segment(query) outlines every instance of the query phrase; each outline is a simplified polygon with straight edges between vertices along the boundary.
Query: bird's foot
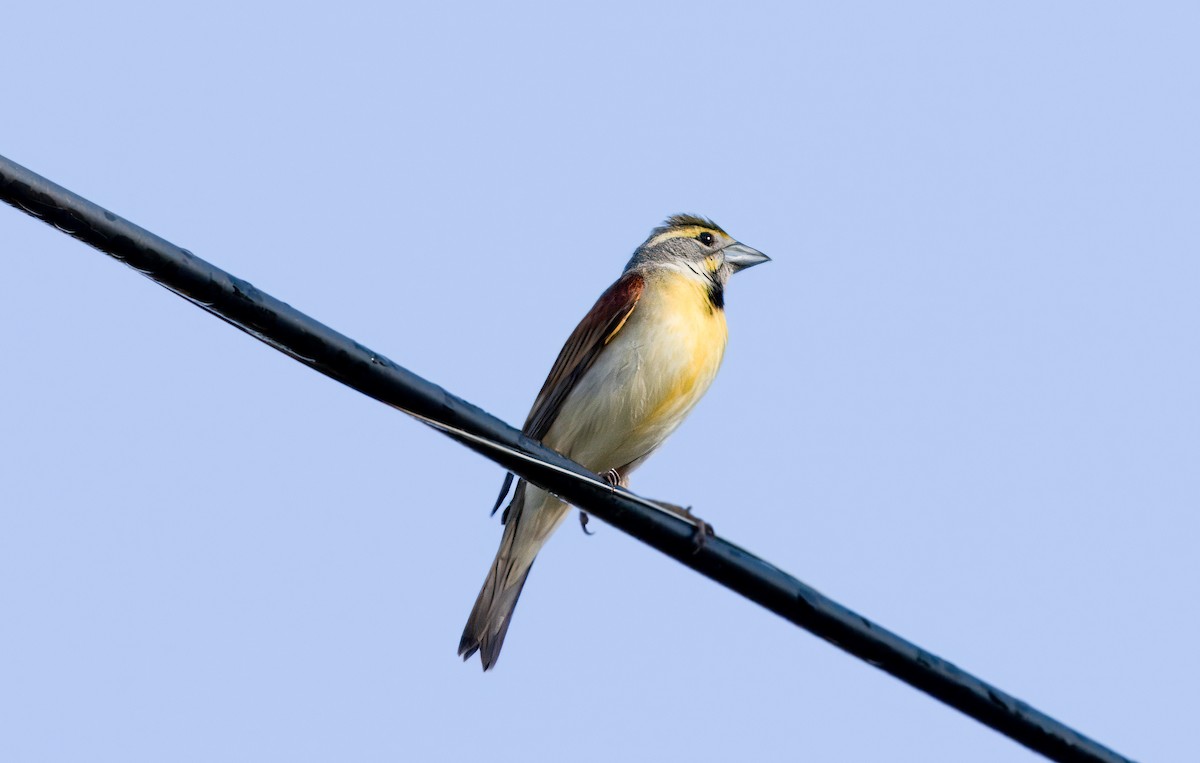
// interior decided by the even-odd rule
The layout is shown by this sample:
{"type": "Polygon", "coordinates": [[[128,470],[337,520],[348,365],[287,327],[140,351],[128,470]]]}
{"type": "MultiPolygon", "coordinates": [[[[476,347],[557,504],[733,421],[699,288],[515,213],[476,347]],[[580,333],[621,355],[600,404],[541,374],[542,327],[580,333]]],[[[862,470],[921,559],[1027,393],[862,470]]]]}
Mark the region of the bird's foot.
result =
{"type": "Polygon", "coordinates": [[[709,537],[715,537],[715,532],[711,524],[693,514],[691,506],[683,507],[671,503],[660,501],[653,501],[656,505],[694,525],[695,529],[692,538],[694,554],[704,547],[709,537]]]}
{"type": "MultiPolygon", "coordinates": [[[[622,475],[615,469],[608,469],[599,475],[610,487],[615,488],[622,486],[622,475]]],[[[588,530],[589,515],[584,511],[579,511],[579,519],[581,527],[585,535],[593,536],[596,532],[588,530]]]]}
{"type": "Polygon", "coordinates": [[[711,524],[697,517],[692,517],[695,524],[695,529],[692,537],[693,549],[693,553],[698,553],[706,544],[708,539],[715,536],[715,531],[711,524]]]}
{"type": "MultiPolygon", "coordinates": [[[[620,472],[616,469],[609,469],[598,475],[612,488],[616,488],[623,487],[623,478],[620,472]]],[[[587,512],[581,510],[579,513],[579,519],[582,530],[587,535],[595,535],[594,531],[587,530],[589,519],[587,512]]]]}

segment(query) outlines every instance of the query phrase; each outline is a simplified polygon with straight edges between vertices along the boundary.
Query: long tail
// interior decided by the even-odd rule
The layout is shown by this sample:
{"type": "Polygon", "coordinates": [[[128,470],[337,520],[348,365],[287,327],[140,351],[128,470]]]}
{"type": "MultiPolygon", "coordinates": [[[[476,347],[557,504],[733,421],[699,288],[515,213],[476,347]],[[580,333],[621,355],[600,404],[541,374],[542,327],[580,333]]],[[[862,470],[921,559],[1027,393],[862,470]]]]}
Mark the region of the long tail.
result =
{"type": "Polygon", "coordinates": [[[565,506],[536,488],[528,488],[530,501],[526,500],[527,484],[521,481],[505,514],[505,527],[501,544],[463,631],[458,650],[459,655],[466,661],[478,650],[485,672],[495,664],[511,621],[511,616],[538,551],[549,535],[565,515],[565,506]]]}

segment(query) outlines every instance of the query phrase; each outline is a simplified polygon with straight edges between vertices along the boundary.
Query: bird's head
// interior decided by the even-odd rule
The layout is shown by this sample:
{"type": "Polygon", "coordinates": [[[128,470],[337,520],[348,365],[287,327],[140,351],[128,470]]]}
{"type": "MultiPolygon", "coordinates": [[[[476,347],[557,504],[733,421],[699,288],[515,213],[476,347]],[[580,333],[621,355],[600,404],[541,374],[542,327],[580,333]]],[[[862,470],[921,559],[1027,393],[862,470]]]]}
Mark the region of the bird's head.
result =
{"type": "Polygon", "coordinates": [[[653,230],[648,238],[635,252],[625,270],[663,268],[674,269],[703,278],[723,287],[733,273],[767,261],[769,257],[754,249],[738,242],[712,221],[694,215],[678,214],[668,218],[663,225],[653,230]]]}

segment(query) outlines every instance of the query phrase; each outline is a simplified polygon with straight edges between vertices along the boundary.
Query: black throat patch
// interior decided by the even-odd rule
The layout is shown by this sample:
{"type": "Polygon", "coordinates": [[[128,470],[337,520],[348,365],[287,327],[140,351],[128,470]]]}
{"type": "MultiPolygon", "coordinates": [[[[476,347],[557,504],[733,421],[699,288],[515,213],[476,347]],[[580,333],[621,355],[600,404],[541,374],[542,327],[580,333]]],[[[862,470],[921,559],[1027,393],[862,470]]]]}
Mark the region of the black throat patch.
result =
{"type": "Polygon", "coordinates": [[[723,286],[714,280],[710,282],[707,294],[710,304],[714,310],[723,310],[724,306],[724,301],[723,286]]]}

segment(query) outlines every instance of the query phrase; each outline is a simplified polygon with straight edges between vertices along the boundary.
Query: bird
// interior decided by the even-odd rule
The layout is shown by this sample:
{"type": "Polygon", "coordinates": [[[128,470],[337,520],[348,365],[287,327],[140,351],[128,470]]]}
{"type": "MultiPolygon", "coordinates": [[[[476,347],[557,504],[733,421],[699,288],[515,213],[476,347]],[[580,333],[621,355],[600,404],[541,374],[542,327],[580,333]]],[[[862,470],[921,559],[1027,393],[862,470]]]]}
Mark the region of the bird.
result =
{"type": "MultiPolygon", "coordinates": [[[[566,340],[523,425],[523,433],[601,475],[614,486],[628,487],[628,478],[678,427],[713,382],[726,347],[725,288],[732,274],[770,260],[766,255],[733,239],[711,220],[691,214],[671,215],[637,248],[618,279],[602,295],[566,340]]],[[[512,618],[512,614],[538,552],[569,512],[569,505],[535,485],[520,479],[502,516],[504,536],[463,631],[458,652],[465,662],[478,651],[484,672],[495,666],[512,618]]],[[[493,513],[507,496],[512,477],[509,473],[493,513]]],[[[688,512],[667,503],[667,510],[688,512]]],[[[580,516],[586,533],[586,514],[580,516]]]]}

